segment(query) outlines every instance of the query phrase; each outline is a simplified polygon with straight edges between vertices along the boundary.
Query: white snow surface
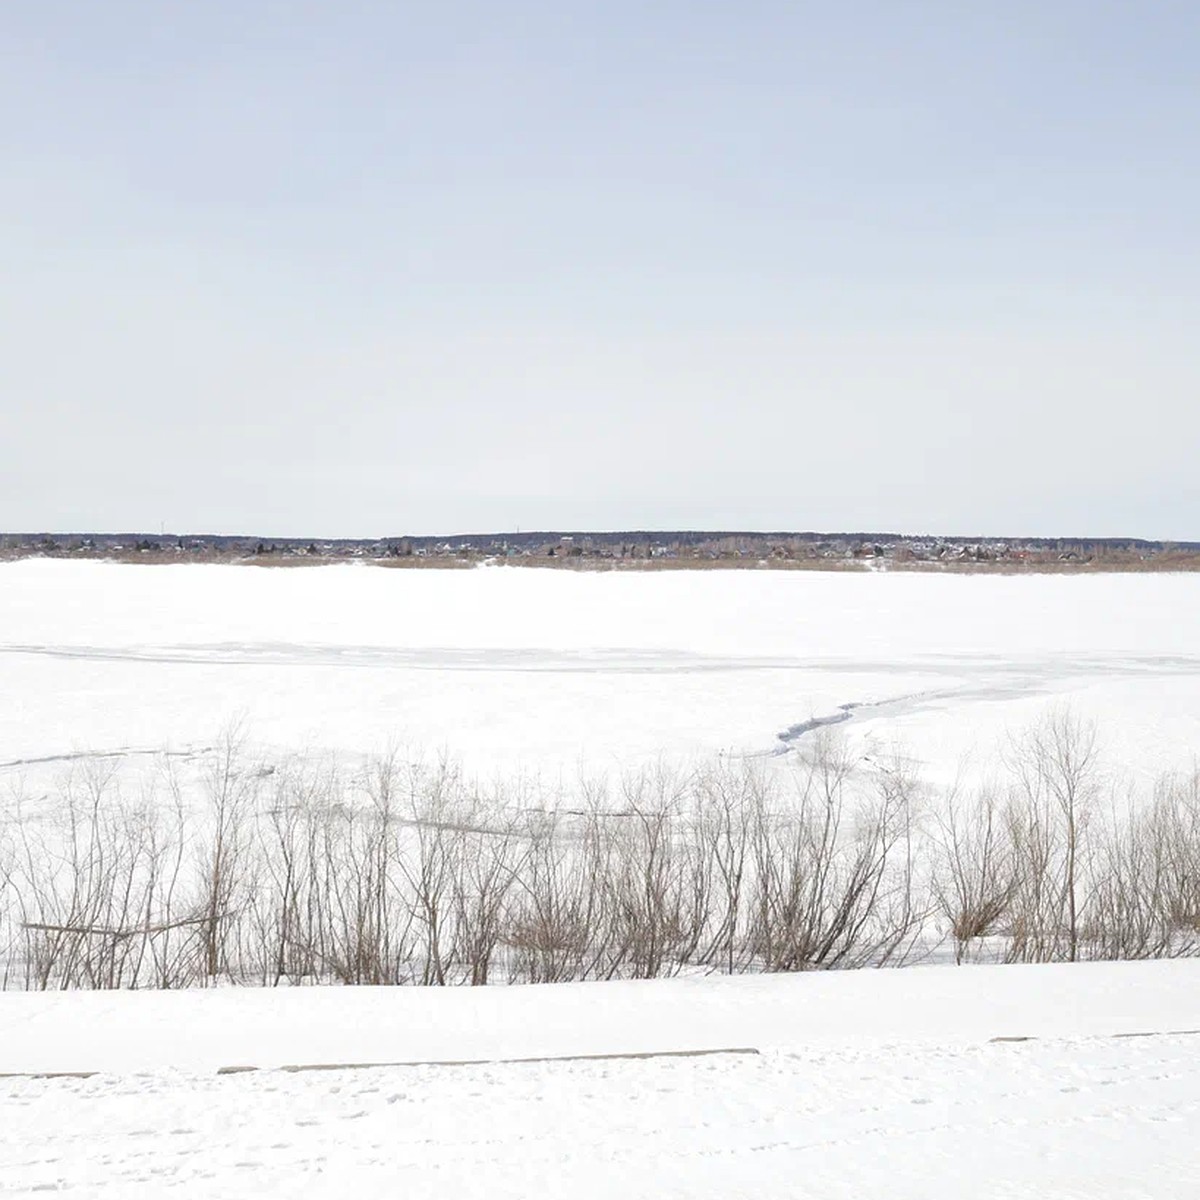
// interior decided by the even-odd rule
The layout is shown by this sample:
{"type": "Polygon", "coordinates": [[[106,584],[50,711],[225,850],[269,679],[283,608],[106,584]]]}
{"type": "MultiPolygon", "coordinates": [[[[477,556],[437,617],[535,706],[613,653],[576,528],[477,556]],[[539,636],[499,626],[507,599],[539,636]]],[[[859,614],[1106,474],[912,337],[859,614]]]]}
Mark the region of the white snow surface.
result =
{"type": "Polygon", "coordinates": [[[1200,959],[1143,962],[918,968],[487,987],[329,987],[0,993],[0,1072],[149,1071],[165,1068],[211,1071],[227,1066],[505,1059],[754,1047],[759,1050],[901,1041],[972,1045],[996,1037],[1075,1037],[1200,1029],[1200,959]]]}
{"type": "Polygon", "coordinates": [[[989,768],[1007,735],[1031,723],[1047,706],[1065,704],[1098,721],[1109,761],[1147,776],[1192,764],[1200,736],[1200,575],[1146,574],[1016,576],[798,571],[583,572],[496,567],[469,570],[383,569],[357,565],[286,569],[26,560],[0,566],[0,765],[32,770],[31,759],[205,745],[238,716],[260,743],[285,751],[302,746],[358,755],[398,744],[452,752],[472,774],[573,779],[579,771],[623,769],[660,758],[693,761],[721,753],[767,755],[783,747],[778,735],[798,723],[854,707],[841,729],[870,753],[905,752],[933,780],[989,768]]]}
{"type": "MultiPolygon", "coordinates": [[[[155,992],[0,993],[0,1193],[127,1197],[707,1197],[1194,1199],[1200,1188],[1200,961],[956,968],[461,989],[293,988],[155,992]]],[[[1106,760],[1143,777],[1192,763],[1200,721],[1200,577],[1190,575],[1004,576],[728,571],[609,574],[498,568],[455,571],[330,567],[286,570],[29,561],[0,566],[0,788],[40,779],[93,752],[136,763],[138,752],[203,748],[237,716],[265,749],[370,753],[393,743],[448,749],[481,776],[531,772],[550,779],[655,760],[772,754],[789,726],[857,704],[840,728],[866,753],[911,753],[928,779],[951,778],[968,762],[988,764],[1004,737],[1062,702],[1098,721],[1106,760]]]]}
{"type": "Polygon", "coordinates": [[[0,1072],[100,1071],[90,1078],[0,1077],[0,1182],[7,1196],[54,1190],[89,1196],[454,1196],[899,1197],[1180,1198],[1200,1195],[1200,963],[1187,961],[888,971],[476,989],[312,989],[118,993],[0,994],[0,1072]],[[743,1051],[693,1057],[573,1058],[698,1050],[743,1051]],[[252,1073],[216,1074],[220,1066],[263,1067],[252,1073]],[[335,1069],[287,1071],[285,1065],[335,1069]]]}

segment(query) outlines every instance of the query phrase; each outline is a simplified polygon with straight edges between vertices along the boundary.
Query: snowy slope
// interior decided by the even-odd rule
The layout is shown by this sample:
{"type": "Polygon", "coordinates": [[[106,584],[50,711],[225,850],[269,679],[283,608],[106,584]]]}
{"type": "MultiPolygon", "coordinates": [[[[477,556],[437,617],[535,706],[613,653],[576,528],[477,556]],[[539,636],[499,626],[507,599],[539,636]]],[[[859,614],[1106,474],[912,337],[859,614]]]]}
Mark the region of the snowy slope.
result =
{"type": "Polygon", "coordinates": [[[59,1189],[89,1196],[324,1196],[843,1197],[1146,1197],[1175,1200],[1200,1194],[1200,1038],[1183,1031],[1200,1027],[1200,963],[975,968],[442,991],[353,989],[0,996],[0,1069],[105,1069],[94,1078],[0,1078],[0,1176],[6,1196],[59,1189]],[[488,1059],[488,1063],[215,1074],[219,1065],[433,1059],[488,1059]],[[504,1062],[507,1058],[715,1048],[758,1048],[758,1054],[504,1062]]]}
{"type": "Polygon", "coordinates": [[[216,1070],[222,1067],[501,1059],[739,1048],[789,1049],[797,1046],[908,1040],[979,1044],[993,1037],[1075,1037],[1200,1029],[1200,960],[887,970],[476,988],[297,988],[114,992],[0,993],[0,1072],[216,1070]]]}

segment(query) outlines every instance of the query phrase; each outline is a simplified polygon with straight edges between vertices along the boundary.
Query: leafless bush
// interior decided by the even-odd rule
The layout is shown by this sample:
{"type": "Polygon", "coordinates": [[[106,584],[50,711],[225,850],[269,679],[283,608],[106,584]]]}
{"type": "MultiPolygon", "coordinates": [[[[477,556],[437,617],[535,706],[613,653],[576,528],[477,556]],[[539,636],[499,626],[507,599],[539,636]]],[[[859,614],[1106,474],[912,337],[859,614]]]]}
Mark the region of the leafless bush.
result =
{"type": "Polygon", "coordinates": [[[1141,816],[1114,808],[1103,837],[1096,839],[1086,920],[1081,931],[1081,956],[1108,959],[1160,957],[1169,951],[1173,935],[1166,893],[1166,853],[1169,843],[1169,831],[1155,811],[1141,816]]]}
{"type": "Polygon", "coordinates": [[[988,790],[964,800],[957,791],[951,791],[935,820],[936,863],[933,880],[937,907],[947,923],[954,942],[956,964],[968,958],[979,941],[997,932],[1008,919],[1018,882],[1011,830],[993,793],[988,790]]]}
{"type": "Polygon", "coordinates": [[[1195,774],[1189,780],[1161,779],[1152,803],[1144,811],[1127,802],[1115,808],[1097,848],[1089,920],[1083,932],[1088,957],[1108,959],[1164,957],[1195,953],[1200,941],[1200,831],[1200,781],[1195,774]]]}
{"type": "Polygon", "coordinates": [[[754,953],[747,925],[754,906],[750,895],[756,881],[752,853],[767,806],[766,797],[768,786],[762,771],[748,763],[737,770],[724,765],[699,774],[695,780],[693,842],[708,875],[708,891],[711,898],[708,934],[699,956],[699,963],[731,974],[747,968],[754,953]]]}
{"type": "Polygon", "coordinates": [[[465,815],[467,820],[453,881],[452,898],[456,936],[454,956],[471,985],[486,985],[489,981],[494,960],[504,936],[509,903],[516,881],[523,876],[530,852],[529,842],[522,834],[515,804],[502,794],[486,806],[476,802],[465,815]]]}
{"type": "Polygon", "coordinates": [[[1179,932],[1189,952],[1195,952],[1200,934],[1200,770],[1194,769],[1188,776],[1166,776],[1158,785],[1153,812],[1155,827],[1164,843],[1166,906],[1171,926],[1179,932]]]}
{"type": "Polygon", "coordinates": [[[407,802],[408,835],[391,860],[406,885],[420,940],[421,984],[448,984],[455,938],[454,884],[461,865],[464,836],[472,826],[464,810],[459,782],[451,766],[444,760],[428,771],[419,765],[411,768],[407,781],[407,802]]]}
{"type": "Polygon", "coordinates": [[[828,736],[818,737],[796,781],[796,800],[789,815],[764,813],[754,827],[756,914],[754,933],[756,951],[767,971],[786,971],[881,964],[899,956],[919,928],[920,916],[913,897],[912,822],[910,784],[902,775],[886,773],[879,777],[874,795],[858,795],[849,788],[855,766],[842,743],[828,736]]]}
{"type": "Polygon", "coordinates": [[[1014,961],[1075,961],[1080,955],[1081,920],[1087,899],[1086,874],[1091,846],[1088,835],[1100,785],[1095,726],[1060,708],[1026,731],[1010,748],[1009,765],[1016,782],[1009,810],[1009,830],[1016,866],[1017,887],[1013,890],[1010,959],[1014,961]]]}
{"type": "Polygon", "coordinates": [[[619,955],[614,952],[612,920],[604,897],[612,869],[611,817],[593,807],[583,815],[556,812],[530,813],[523,833],[529,842],[522,874],[516,879],[504,937],[511,950],[509,981],[549,982],[610,977],[619,969],[619,955]]]}
{"type": "MultiPolygon", "coordinates": [[[[14,925],[14,912],[16,899],[13,881],[16,859],[16,850],[13,840],[12,822],[0,815],[0,991],[7,990],[14,960],[17,950],[14,925]]],[[[8,805],[9,811],[19,811],[21,803],[19,790],[14,789],[8,805]]]]}
{"type": "Polygon", "coordinates": [[[237,965],[235,939],[241,928],[240,918],[254,891],[253,872],[258,863],[250,848],[250,828],[257,804],[263,769],[247,760],[241,731],[235,727],[225,732],[217,749],[207,761],[204,781],[202,827],[206,832],[198,847],[199,883],[198,910],[202,917],[203,955],[202,977],[209,981],[234,972],[237,965]]]}
{"type": "Polygon", "coordinates": [[[1010,746],[1008,784],[972,797],[953,794],[925,815],[909,771],[852,757],[845,742],[827,734],[808,741],[790,776],[753,762],[727,761],[686,774],[657,768],[564,796],[531,789],[478,791],[449,764],[391,753],[349,772],[322,758],[258,764],[233,733],[183,777],[167,766],[131,794],[109,767],[78,771],[36,809],[17,791],[0,826],[0,964],[4,987],[200,987],[213,982],[480,985],[498,978],[532,982],[665,976],[684,970],[793,971],[901,964],[949,937],[958,962],[990,955],[1008,962],[1150,957],[1200,953],[1200,774],[1164,779],[1149,804],[1104,790],[1093,731],[1066,713],[1056,713],[1010,746]]]}
{"type": "Polygon", "coordinates": [[[167,988],[191,982],[195,939],[204,919],[193,911],[178,912],[173,906],[185,836],[180,813],[174,811],[165,822],[150,793],[128,803],[113,783],[111,768],[91,767],[81,777],[67,780],[52,821],[18,819],[19,841],[14,883],[23,936],[20,956],[27,987],[40,990],[52,987],[112,988],[150,984],[167,988]]]}
{"type": "Polygon", "coordinates": [[[303,875],[306,904],[295,941],[299,952],[319,979],[327,971],[344,984],[377,984],[403,982],[405,976],[407,936],[411,921],[393,921],[396,909],[392,901],[395,884],[390,868],[396,854],[398,822],[385,775],[381,789],[365,804],[356,803],[339,792],[319,793],[317,803],[307,811],[308,834],[303,875]]]}
{"type": "Polygon", "coordinates": [[[266,983],[317,981],[330,978],[345,984],[395,984],[410,980],[413,910],[402,892],[395,868],[404,831],[398,788],[396,755],[388,755],[370,765],[365,776],[351,786],[333,764],[301,764],[299,769],[276,774],[271,804],[255,823],[255,852],[262,866],[251,906],[256,974],[266,983]]]}
{"type": "Polygon", "coordinates": [[[315,886],[314,871],[318,860],[317,845],[322,830],[330,819],[336,774],[306,772],[291,764],[276,772],[272,780],[270,804],[257,822],[257,849],[261,860],[260,884],[250,905],[250,920],[257,949],[256,972],[262,983],[276,986],[285,980],[293,984],[319,977],[330,964],[321,917],[325,910],[315,886]]]}
{"type": "Polygon", "coordinates": [[[621,784],[622,818],[609,823],[616,853],[610,860],[615,869],[604,895],[610,903],[617,963],[623,971],[641,979],[674,973],[694,956],[707,921],[708,889],[706,865],[683,822],[684,781],[661,770],[628,777],[621,784]]]}

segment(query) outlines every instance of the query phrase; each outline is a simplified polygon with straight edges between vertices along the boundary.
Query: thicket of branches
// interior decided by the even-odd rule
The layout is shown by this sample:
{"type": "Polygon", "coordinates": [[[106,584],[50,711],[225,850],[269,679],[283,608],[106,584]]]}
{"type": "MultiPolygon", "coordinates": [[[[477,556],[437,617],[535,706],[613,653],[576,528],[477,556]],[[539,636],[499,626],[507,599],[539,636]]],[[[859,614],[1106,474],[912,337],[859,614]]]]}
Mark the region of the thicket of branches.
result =
{"type": "Polygon", "coordinates": [[[978,794],[928,795],[906,771],[855,763],[839,740],[817,736],[784,774],[752,763],[724,764],[686,775],[652,770],[553,804],[518,792],[479,793],[447,763],[412,764],[393,754],[351,777],[330,764],[253,762],[231,737],[208,761],[198,796],[166,768],[158,784],[129,797],[110,768],[67,781],[49,806],[11,797],[0,833],[0,987],[31,989],[200,986],[215,983],[471,984],[658,977],[693,969],[731,973],[899,965],[942,952],[966,960],[1038,962],[1194,954],[1200,947],[1200,775],[1163,779],[1150,799],[1119,795],[1099,771],[1095,732],[1067,713],[1058,713],[1013,743],[1002,784],[978,794]]]}

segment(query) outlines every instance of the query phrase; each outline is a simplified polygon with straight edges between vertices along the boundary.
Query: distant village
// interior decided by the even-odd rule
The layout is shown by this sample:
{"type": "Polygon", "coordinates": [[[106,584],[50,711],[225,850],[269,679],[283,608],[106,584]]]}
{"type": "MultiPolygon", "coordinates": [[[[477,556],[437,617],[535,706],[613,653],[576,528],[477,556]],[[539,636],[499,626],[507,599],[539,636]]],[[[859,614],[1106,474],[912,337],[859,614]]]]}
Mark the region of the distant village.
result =
{"type": "Polygon", "coordinates": [[[991,538],[918,536],[872,533],[661,531],[619,531],[615,532],[518,532],[448,536],[403,536],[369,539],[322,539],[176,534],[0,534],[0,559],[32,557],[81,558],[146,562],[208,561],[270,565],[297,565],[359,560],[390,566],[463,566],[487,562],[600,569],[729,566],[826,569],[855,568],[1040,570],[1099,569],[1200,569],[1200,542],[1171,542],[1124,538],[991,538]]]}

